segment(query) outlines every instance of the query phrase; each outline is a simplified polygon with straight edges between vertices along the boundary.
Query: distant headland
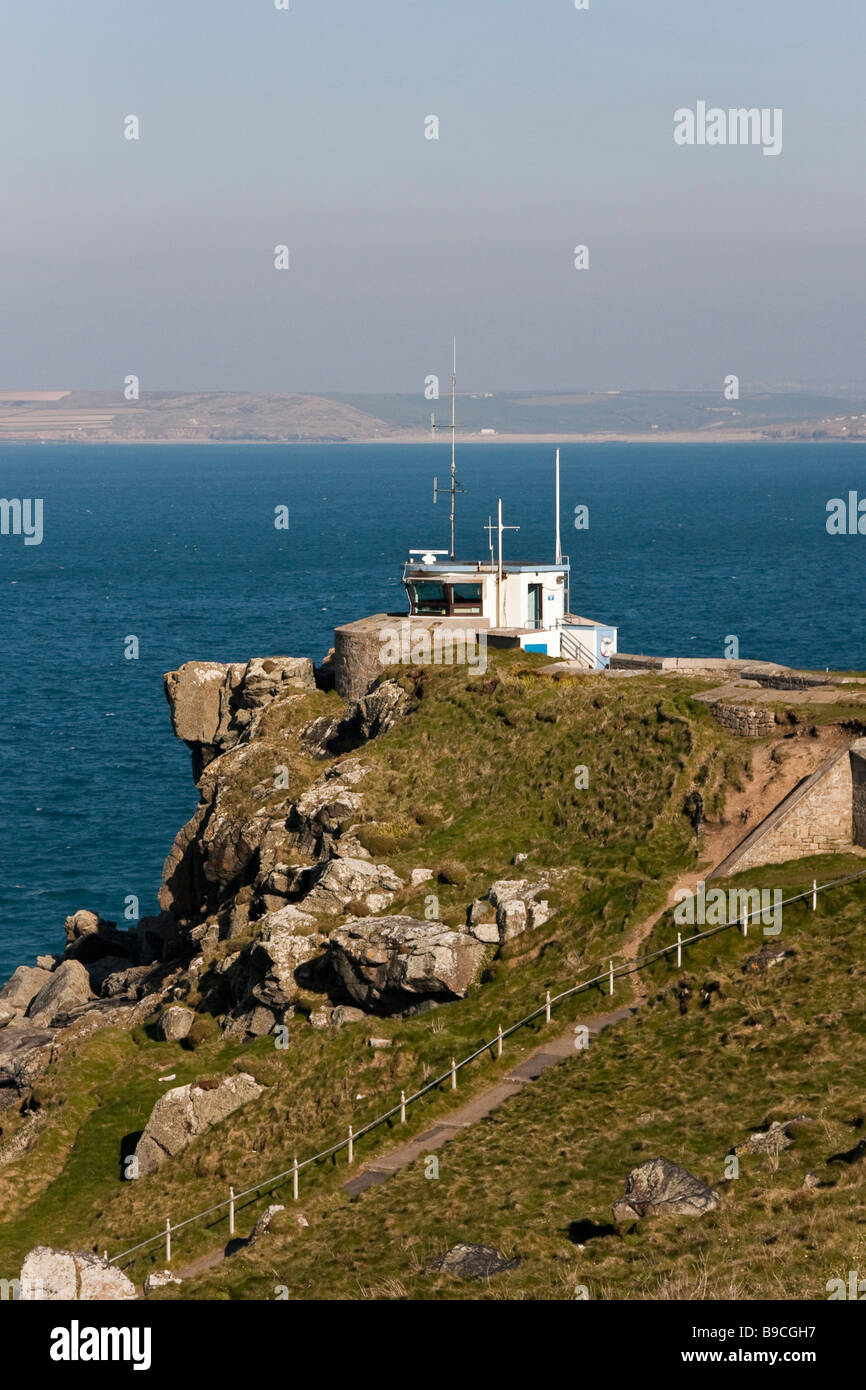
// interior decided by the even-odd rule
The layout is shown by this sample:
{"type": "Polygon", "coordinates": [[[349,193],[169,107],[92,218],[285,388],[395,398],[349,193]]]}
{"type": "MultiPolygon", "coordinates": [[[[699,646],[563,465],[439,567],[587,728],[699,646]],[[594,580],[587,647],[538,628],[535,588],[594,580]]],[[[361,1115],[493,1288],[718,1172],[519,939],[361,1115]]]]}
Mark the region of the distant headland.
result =
{"type": "MultiPolygon", "coordinates": [[[[208,443],[416,443],[434,439],[429,422],[441,403],[428,385],[415,393],[391,394],[143,391],[133,376],[114,391],[10,389],[0,391],[0,442],[208,443]]],[[[721,387],[717,390],[569,392],[460,392],[460,443],[523,442],[620,442],[649,443],[866,441],[866,388],[860,395],[851,387],[740,390],[735,397],[721,387]]]]}

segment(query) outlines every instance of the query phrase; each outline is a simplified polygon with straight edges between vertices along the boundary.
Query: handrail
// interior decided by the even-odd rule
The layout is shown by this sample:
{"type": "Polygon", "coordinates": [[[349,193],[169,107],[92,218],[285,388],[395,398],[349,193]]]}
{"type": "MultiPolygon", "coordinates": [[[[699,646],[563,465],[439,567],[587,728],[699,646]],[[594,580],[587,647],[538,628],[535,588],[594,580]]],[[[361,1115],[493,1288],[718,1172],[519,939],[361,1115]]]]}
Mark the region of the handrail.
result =
{"type": "Polygon", "coordinates": [[[560,642],[562,650],[588,665],[590,669],[595,670],[599,669],[599,662],[595,655],[586,648],[579,639],[575,637],[564,626],[560,631],[560,642]]]}
{"type": "MultiPolygon", "coordinates": [[[[749,912],[746,908],[745,920],[719,924],[615,968],[611,960],[609,969],[594,977],[547,998],[544,1003],[479,1047],[459,1062],[453,1062],[446,1072],[428,1082],[418,1090],[340,1141],[319,1153],[230,1197],[174,1225],[167,1224],[166,1228],[112,1257],[108,1263],[113,1264],[209,1215],[233,1204],[242,1199],[297,1174],[303,1169],[352,1145],[356,1140],[404,1110],[407,1106],[453,1078],[456,1072],[496,1046],[499,1042],[544,1013],[549,1017],[550,1010],[559,1003],[604,981],[612,982],[643,969],[652,962],[697,941],[748,924],[749,912]]],[[[854,874],[819,885],[814,880],[812,887],[774,905],[774,909],[811,897],[815,904],[818,894],[855,881],[866,876],[865,869],[854,874]]]]}

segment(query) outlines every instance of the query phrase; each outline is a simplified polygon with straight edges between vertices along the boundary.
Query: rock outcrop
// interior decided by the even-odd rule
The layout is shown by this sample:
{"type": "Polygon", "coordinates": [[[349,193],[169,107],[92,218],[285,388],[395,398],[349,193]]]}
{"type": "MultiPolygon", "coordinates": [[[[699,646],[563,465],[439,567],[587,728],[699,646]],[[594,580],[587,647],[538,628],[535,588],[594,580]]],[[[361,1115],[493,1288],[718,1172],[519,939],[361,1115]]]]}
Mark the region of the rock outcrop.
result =
{"type": "MultiPolygon", "coordinates": [[[[182,919],[205,914],[252,877],[255,868],[263,879],[274,866],[290,837],[286,835],[285,812],[262,805],[252,786],[239,805],[235,793],[238,784],[262,773],[258,763],[260,722],[271,706],[290,707],[316,691],[313,668],[308,658],[275,657],[234,664],[190,662],[164,677],[175,733],[190,747],[200,802],[193,817],[178,834],[166,860],[159,898],[161,908],[182,919]]],[[[274,788],[273,764],[259,789],[263,793],[274,788]]]]}
{"type": "Polygon", "coordinates": [[[212,1086],[191,1084],[173,1088],[158,1099],[134,1150],[139,1178],[156,1172],[167,1159],[180,1153],[196,1138],[260,1095],[264,1088],[247,1073],[239,1073],[224,1078],[212,1086]]]}
{"type": "Polygon", "coordinates": [[[93,1254],[52,1249],[48,1247],[38,1247],[27,1253],[20,1273],[21,1299],[28,1301],[126,1301],[136,1299],[138,1294],[132,1281],[119,1269],[93,1254]]]}
{"type": "Polygon", "coordinates": [[[357,789],[367,770],[357,761],[337,763],[302,794],[291,809],[288,820],[288,828],[299,851],[317,861],[323,861],[340,852],[340,842],[347,828],[358,819],[364,797],[357,789]]]}
{"type": "MultiPolygon", "coordinates": [[[[365,742],[388,730],[407,705],[403,688],[387,681],[361,701],[310,725],[307,705],[317,689],[312,663],[306,658],[276,657],[231,664],[192,661],[165,676],[165,688],[175,734],[189,745],[201,800],[193,817],[179,833],[165,863],[159,915],[124,931],[86,907],[74,912],[65,922],[66,946],[62,956],[42,956],[36,966],[22,966],[0,990],[0,1109],[15,1102],[46,1068],[55,1042],[62,1046],[66,1031],[139,1019],[142,1007],[160,1015],[163,1036],[180,1041],[189,1032],[190,1012],[174,1004],[201,984],[206,1002],[229,1014],[228,1031],[235,1037],[260,1036],[292,1012],[298,989],[312,982],[302,971],[323,956],[322,924],[353,912],[385,913],[403,884],[387,865],[377,865],[352,832],[361,819],[363,766],[350,757],[330,766],[308,787],[304,758],[365,742]],[[298,769],[299,791],[275,796],[275,767],[284,755],[298,769]],[[239,950],[217,955],[216,946],[236,938],[239,950]],[[273,745],[273,764],[262,752],[273,745]]],[[[323,1000],[326,1017],[347,997],[323,1000]]]]}
{"type": "Polygon", "coordinates": [[[373,913],[383,913],[393,900],[394,895],[402,886],[402,880],[386,865],[377,865],[363,859],[349,858],[336,858],[331,860],[318,871],[314,884],[304,898],[304,910],[334,916],[344,913],[350,903],[360,901],[373,913]]]}
{"type": "MultiPolygon", "coordinates": [[[[192,818],[179,832],[166,860],[159,895],[160,907],[181,919],[202,916],[218,907],[252,875],[249,871],[258,865],[260,852],[271,825],[269,816],[258,814],[254,803],[241,811],[235,800],[234,785],[245,778],[247,766],[256,758],[256,747],[245,744],[224,753],[218,763],[210,763],[197,781],[201,800],[192,818]]],[[[284,842],[288,839],[285,833],[285,818],[277,816],[284,842]]]]}
{"type": "Polygon", "coordinates": [[[170,707],[174,734],[189,746],[193,755],[194,778],[197,782],[202,771],[213,759],[234,746],[248,733],[257,713],[287,689],[311,692],[316,688],[312,661],[307,658],[274,657],[254,659],[246,663],[227,664],[191,660],[165,676],[165,691],[170,707]]]}
{"type": "MultiPolygon", "coordinates": [[[[502,945],[520,935],[528,929],[532,930],[544,924],[552,914],[548,901],[539,898],[539,894],[548,888],[548,883],[544,880],[533,884],[526,880],[499,880],[490,887],[488,898],[494,908],[500,943],[502,945]]],[[[469,931],[483,940],[488,941],[493,937],[486,923],[470,921],[469,931]]]]}
{"type": "Polygon", "coordinates": [[[406,916],[364,918],[351,921],[334,931],[329,938],[327,965],[335,980],[353,1000],[370,1010],[385,1013],[398,1011],[421,998],[435,997],[455,998],[464,996],[478,977],[486,954],[485,946],[464,933],[455,931],[441,923],[406,916]]]}
{"type": "Polygon", "coordinates": [[[125,1022],[130,1026],[141,1020],[135,1009],[141,1003],[152,1012],[176,984],[189,951],[184,954],[175,920],[164,913],[160,918],[144,918],[127,932],[84,908],[71,915],[65,922],[67,944],[62,957],[41,956],[36,967],[20,966],[0,990],[0,1110],[31,1089],[51,1060],[55,1044],[60,1047],[65,1037],[80,1036],[83,1030],[125,1022]]]}
{"type": "MultiPolygon", "coordinates": [[[[175,732],[191,748],[200,801],[193,817],[178,834],[165,863],[159,899],[162,909],[184,922],[227,910],[236,932],[237,894],[251,887],[246,916],[254,920],[284,903],[298,900],[316,883],[303,875],[335,857],[369,859],[367,851],[347,831],[359,821],[362,796],[356,787],[366,771],[353,759],[332,765],[318,780],[292,797],[275,797],[274,769],[285,755],[278,740],[273,743],[274,762],[264,769],[261,743],[284,725],[294,757],[328,757],[369,741],[389,729],[406,706],[408,697],[400,686],[388,681],[358,703],[306,724],[292,717],[291,706],[306,709],[304,701],[317,689],[310,661],[281,657],[234,665],[191,661],[164,678],[175,732]],[[262,720],[272,706],[283,714],[262,732],[262,720]],[[306,857],[307,865],[297,864],[297,855],[306,857]]],[[[335,895],[325,883],[317,894],[323,912],[333,914],[345,907],[337,875],[335,895]]],[[[390,903],[381,889],[369,910],[382,912],[390,903]]],[[[298,772],[302,785],[308,774],[300,762],[298,772]]]]}
{"type": "Polygon", "coordinates": [[[173,1285],[181,1285],[182,1279],[174,1275],[171,1271],[166,1269],[161,1271],[153,1271],[146,1276],[144,1283],[144,1291],[146,1295],[159,1289],[173,1285]]]}
{"type": "Polygon", "coordinates": [[[505,1271],[517,1268],[521,1262],[520,1257],[509,1260],[496,1248],[482,1245],[461,1243],[456,1245],[428,1265],[424,1270],[424,1274],[443,1273],[462,1278],[486,1279],[505,1271]]]}
{"type": "Polygon", "coordinates": [[[627,1178],[625,1195],[611,1206],[615,1222],[623,1223],[649,1216],[694,1216],[706,1214],[720,1204],[719,1194],[683,1168],[661,1156],[647,1161],[631,1171],[627,1178]]]}
{"type": "Polygon", "coordinates": [[[224,973],[223,982],[230,992],[232,1016],[228,1029],[230,1034],[242,1037],[246,1034],[261,1036],[271,1031],[275,1023],[289,1015],[300,990],[314,983],[310,963],[323,957],[327,939],[317,932],[301,934],[288,908],[264,917],[259,936],[236,956],[224,973]]]}
{"type": "Polygon", "coordinates": [[[176,1005],[168,1007],[161,1015],[158,1022],[158,1031],[161,1038],[167,1041],[181,1041],[188,1036],[195,1019],[194,1010],[176,1005]]]}
{"type": "Polygon", "coordinates": [[[350,751],[388,731],[405,710],[409,699],[403,688],[392,681],[384,681],[371,692],[350,706],[345,714],[334,717],[326,716],[312,722],[300,732],[301,742],[313,757],[323,758],[350,751]]]}
{"type": "Polygon", "coordinates": [[[12,975],[0,990],[0,1007],[4,1008],[13,1018],[24,1016],[33,1000],[51,979],[51,971],[42,968],[22,965],[16,968],[12,975]]]}
{"type": "Polygon", "coordinates": [[[79,960],[65,960],[50,976],[29,1005],[28,1016],[34,1027],[49,1026],[58,1018],[89,1002],[93,996],[88,972],[79,960]]]}
{"type": "Polygon", "coordinates": [[[24,1092],[36,1084],[50,1062],[55,1033],[50,1030],[28,1026],[24,1025],[11,1025],[0,1031],[0,1109],[16,1103],[24,1092]]]}
{"type": "Polygon", "coordinates": [[[730,1152],[736,1155],[764,1154],[774,1156],[793,1145],[796,1137],[789,1131],[796,1126],[809,1123],[809,1117],[801,1114],[787,1121],[771,1123],[764,1129],[751,1134],[748,1139],[734,1146],[730,1152]]]}

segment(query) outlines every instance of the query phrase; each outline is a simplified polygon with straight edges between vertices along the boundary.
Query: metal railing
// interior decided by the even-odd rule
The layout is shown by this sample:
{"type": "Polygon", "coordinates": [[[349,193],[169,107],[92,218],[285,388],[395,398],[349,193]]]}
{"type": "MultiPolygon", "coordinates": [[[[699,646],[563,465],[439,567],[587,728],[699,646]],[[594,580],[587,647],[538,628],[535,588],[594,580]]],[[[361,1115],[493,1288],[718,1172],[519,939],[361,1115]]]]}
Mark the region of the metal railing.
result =
{"type": "Polygon", "coordinates": [[[572,659],[579,660],[591,670],[597,670],[603,663],[570,632],[564,626],[560,631],[560,639],[561,653],[572,659]]]}
{"type": "MultiPolygon", "coordinates": [[[[230,1229],[233,1234],[235,1203],[292,1177],[294,1201],[298,1198],[299,1174],[303,1170],[346,1149],[350,1165],[354,1157],[354,1144],[361,1138],[399,1114],[401,1123],[405,1123],[407,1107],[447,1082],[456,1090],[456,1072],[495,1048],[501,1057],[503,1040],[544,1014],[547,1022],[551,1021],[551,1010],[565,1000],[606,982],[611,996],[614,992],[614,981],[626,977],[675,952],[678,968],[682,961],[682,949],[694,943],[732,929],[742,929],[744,936],[748,934],[750,910],[746,908],[742,919],[717,925],[684,939],[679,934],[676,942],[616,967],[611,959],[607,970],[553,996],[547,991],[544,1003],[505,1029],[499,1027],[496,1037],[484,1043],[458,1062],[452,1058],[449,1068],[409,1096],[402,1091],[400,1101],[356,1131],[350,1126],[346,1137],[300,1163],[295,1159],[292,1166],[237,1193],[232,1190],[229,1197],[173,1225],[168,1221],[163,1229],[112,1257],[109,1262],[114,1264],[161,1240],[165,1240],[169,1261],[171,1234],[228,1207],[230,1216],[230,1229]]],[[[865,869],[855,874],[820,885],[814,880],[811,888],[774,904],[773,910],[811,897],[813,911],[817,906],[817,895],[866,877],[865,869]]],[[[760,920],[761,910],[756,908],[755,917],[760,920]]]]}

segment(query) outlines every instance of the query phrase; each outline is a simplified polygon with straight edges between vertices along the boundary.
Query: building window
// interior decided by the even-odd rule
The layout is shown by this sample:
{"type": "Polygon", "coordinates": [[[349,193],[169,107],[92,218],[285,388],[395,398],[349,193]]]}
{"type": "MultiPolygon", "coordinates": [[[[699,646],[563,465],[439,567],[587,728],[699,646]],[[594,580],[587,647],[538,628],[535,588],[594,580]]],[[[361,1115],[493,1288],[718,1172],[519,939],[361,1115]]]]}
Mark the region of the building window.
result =
{"type": "Polygon", "coordinates": [[[412,614],[473,616],[482,614],[482,584],[448,583],[429,580],[417,580],[407,584],[412,614]]]}
{"type": "Polygon", "coordinates": [[[416,581],[409,586],[411,605],[412,613],[422,613],[447,615],[449,610],[445,584],[437,581],[416,581]]]}
{"type": "Polygon", "coordinates": [[[476,584],[462,583],[449,586],[451,590],[452,611],[456,613],[461,611],[470,614],[481,614],[482,588],[480,583],[476,584]]]}

